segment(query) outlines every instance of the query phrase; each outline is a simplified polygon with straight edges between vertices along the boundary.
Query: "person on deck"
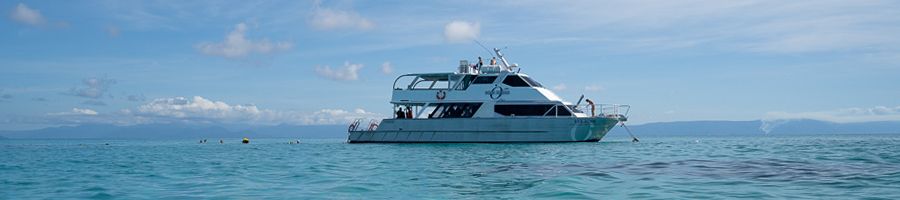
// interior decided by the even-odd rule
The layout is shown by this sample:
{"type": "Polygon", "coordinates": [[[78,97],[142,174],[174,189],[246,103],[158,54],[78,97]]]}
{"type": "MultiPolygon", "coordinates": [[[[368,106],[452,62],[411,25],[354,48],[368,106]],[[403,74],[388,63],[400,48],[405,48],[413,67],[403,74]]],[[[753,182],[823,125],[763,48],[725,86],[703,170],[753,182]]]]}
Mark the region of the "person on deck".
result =
{"type": "Polygon", "coordinates": [[[480,71],[480,69],[483,65],[483,63],[482,56],[481,58],[479,55],[477,64],[473,66],[473,70],[477,72],[478,71],[480,71]]]}
{"type": "Polygon", "coordinates": [[[407,106],[406,109],[406,118],[411,119],[413,118],[413,115],[412,110],[410,106],[407,106]]]}
{"type": "Polygon", "coordinates": [[[404,111],[403,113],[402,106],[400,109],[399,107],[396,113],[396,118],[399,119],[403,119],[405,116],[404,111]]]}
{"type": "Polygon", "coordinates": [[[490,65],[496,65],[497,64],[496,59],[496,57],[492,57],[491,62],[490,60],[490,65]]]}

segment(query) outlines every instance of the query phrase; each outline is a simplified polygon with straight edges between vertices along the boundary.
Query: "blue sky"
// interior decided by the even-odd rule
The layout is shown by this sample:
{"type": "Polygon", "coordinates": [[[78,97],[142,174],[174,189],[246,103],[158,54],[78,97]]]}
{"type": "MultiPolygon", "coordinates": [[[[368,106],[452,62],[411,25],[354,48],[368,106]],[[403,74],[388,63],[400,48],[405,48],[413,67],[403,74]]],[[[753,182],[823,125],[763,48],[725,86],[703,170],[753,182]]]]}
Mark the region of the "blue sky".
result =
{"type": "Polygon", "coordinates": [[[632,104],[631,123],[697,120],[743,120],[809,118],[839,122],[900,120],[900,4],[896,1],[693,1],[414,1],[3,1],[0,5],[0,27],[0,130],[16,130],[88,123],[107,123],[120,125],[175,122],[265,124],[341,124],[355,117],[390,116],[390,87],[395,77],[404,73],[453,71],[459,60],[489,55],[470,40],[476,38],[487,46],[503,48],[509,59],[562,97],[574,102],[581,93],[602,103],[632,104]]]}

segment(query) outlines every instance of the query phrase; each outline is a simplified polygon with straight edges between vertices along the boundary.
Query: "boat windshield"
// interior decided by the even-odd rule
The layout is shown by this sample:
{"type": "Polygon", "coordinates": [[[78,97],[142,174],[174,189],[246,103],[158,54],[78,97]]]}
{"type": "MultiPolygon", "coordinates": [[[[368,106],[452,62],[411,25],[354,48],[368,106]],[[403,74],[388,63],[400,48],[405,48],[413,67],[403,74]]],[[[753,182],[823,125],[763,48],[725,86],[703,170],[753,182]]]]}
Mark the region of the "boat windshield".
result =
{"type": "Polygon", "coordinates": [[[519,76],[515,75],[509,75],[511,76],[507,76],[503,81],[503,84],[505,84],[512,87],[529,87],[530,85],[519,76]]]}
{"type": "Polygon", "coordinates": [[[497,76],[478,76],[473,82],[473,84],[490,84],[494,82],[497,78],[497,76]]]}
{"type": "Polygon", "coordinates": [[[533,87],[543,87],[540,83],[534,80],[529,77],[525,76],[522,76],[523,79],[533,87]]]}
{"type": "Polygon", "coordinates": [[[450,74],[444,73],[438,73],[434,74],[411,74],[403,75],[397,78],[394,83],[394,90],[403,90],[407,89],[412,90],[424,90],[445,89],[449,89],[451,85],[451,79],[450,74]]]}
{"type": "Polygon", "coordinates": [[[541,84],[526,76],[511,75],[506,77],[503,81],[504,84],[514,87],[543,87],[541,84]]]}

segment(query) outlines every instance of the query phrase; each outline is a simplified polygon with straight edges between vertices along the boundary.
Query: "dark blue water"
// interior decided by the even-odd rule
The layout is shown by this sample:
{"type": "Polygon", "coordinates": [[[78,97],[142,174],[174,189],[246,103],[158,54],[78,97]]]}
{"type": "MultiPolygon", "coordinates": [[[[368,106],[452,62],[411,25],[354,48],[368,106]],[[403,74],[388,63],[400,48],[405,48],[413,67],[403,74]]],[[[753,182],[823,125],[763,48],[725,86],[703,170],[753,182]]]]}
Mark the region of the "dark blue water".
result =
{"type": "Polygon", "coordinates": [[[245,145],[232,138],[221,144],[210,140],[209,144],[198,144],[193,140],[142,141],[138,140],[0,140],[0,199],[90,198],[94,199],[221,198],[251,199],[266,198],[340,199],[501,198],[519,199],[546,198],[568,198],[647,199],[670,198],[709,199],[856,199],[867,198],[900,199],[900,136],[806,136],[788,137],[696,137],[642,138],[641,143],[630,143],[627,138],[614,138],[598,143],[505,144],[346,144],[341,140],[307,140],[300,144],[286,144],[288,139],[264,139],[245,145]]]}

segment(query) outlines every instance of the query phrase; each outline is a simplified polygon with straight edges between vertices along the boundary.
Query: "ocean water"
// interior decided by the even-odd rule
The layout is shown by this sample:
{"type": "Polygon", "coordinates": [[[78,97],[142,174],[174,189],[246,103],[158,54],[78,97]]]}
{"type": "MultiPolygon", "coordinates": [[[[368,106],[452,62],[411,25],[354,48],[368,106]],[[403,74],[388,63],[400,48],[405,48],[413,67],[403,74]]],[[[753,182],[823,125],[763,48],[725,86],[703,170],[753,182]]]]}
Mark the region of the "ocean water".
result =
{"type": "Polygon", "coordinates": [[[491,199],[579,198],[592,199],[857,199],[900,199],[900,136],[894,135],[846,136],[672,137],[645,137],[638,143],[629,142],[627,138],[613,138],[597,143],[499,144],[347,144],[340,140],[303,140],[301,144],[287,144],[289,139],[254,139],[251,144],[238,144],[239,139],[226,139],[226,144],[218,144],[217,137],[204,144],[190,140],[0,140],[0,199],[161,199],[209,198],[218,199],[491,199]]]}

